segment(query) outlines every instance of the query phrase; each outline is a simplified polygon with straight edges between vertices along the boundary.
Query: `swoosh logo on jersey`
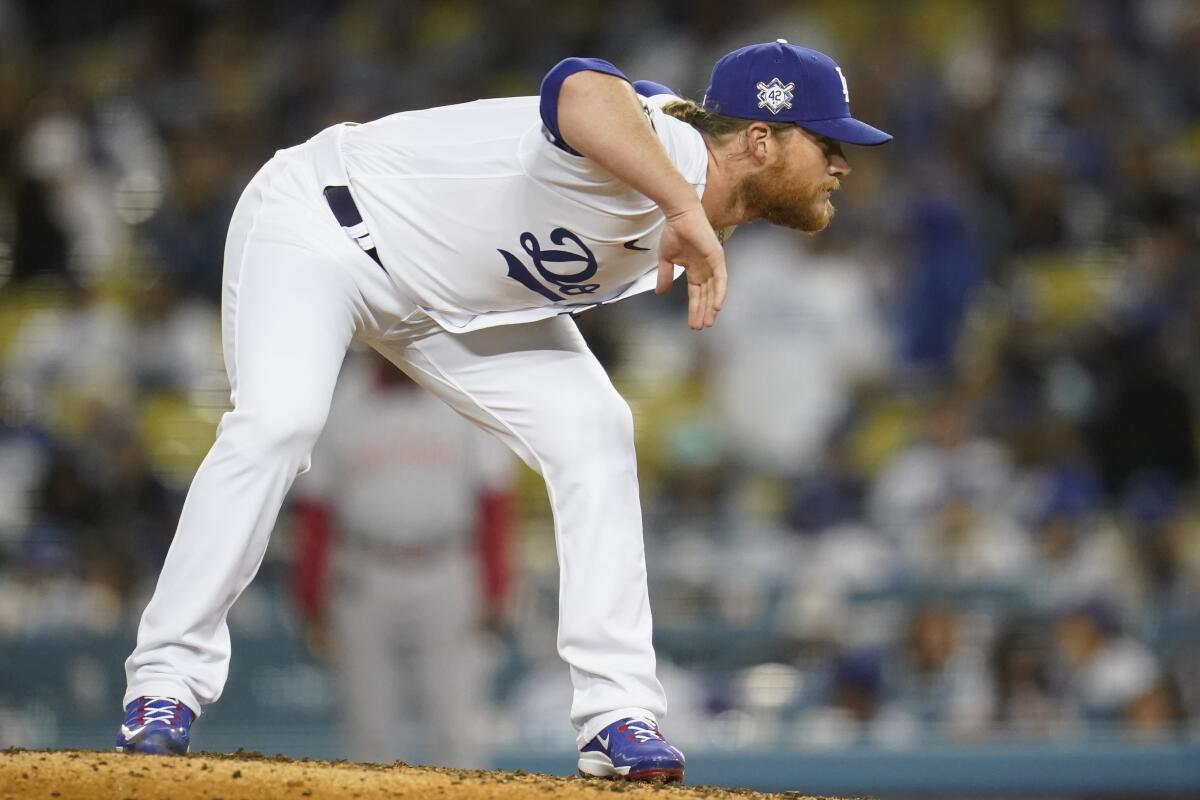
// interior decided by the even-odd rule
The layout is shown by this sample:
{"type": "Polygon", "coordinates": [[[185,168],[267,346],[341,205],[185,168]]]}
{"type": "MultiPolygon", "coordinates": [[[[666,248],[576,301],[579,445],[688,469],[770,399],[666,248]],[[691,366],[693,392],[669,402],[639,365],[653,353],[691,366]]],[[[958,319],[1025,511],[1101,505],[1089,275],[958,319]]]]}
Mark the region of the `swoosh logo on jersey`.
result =
{"type": "Polygon", "coordinates": [[[145,729],[146,726],[144,725],[135,729],[130,729],[122,724],[121,729],[122,734],[126,740],[130,740],[145,729]]]}
{"type": "Polygon", "coordinates": [[[636,245],[639,237],[623,244],[624,248],[628,250],[635,251],[649,251],[650,248],[641,247],[636,245]]]}
{"type": "Polygon", "coordinates": [[[607,737],[598,735],[597,738],[602,748],[608,750],[610,737],[607,737]]]}

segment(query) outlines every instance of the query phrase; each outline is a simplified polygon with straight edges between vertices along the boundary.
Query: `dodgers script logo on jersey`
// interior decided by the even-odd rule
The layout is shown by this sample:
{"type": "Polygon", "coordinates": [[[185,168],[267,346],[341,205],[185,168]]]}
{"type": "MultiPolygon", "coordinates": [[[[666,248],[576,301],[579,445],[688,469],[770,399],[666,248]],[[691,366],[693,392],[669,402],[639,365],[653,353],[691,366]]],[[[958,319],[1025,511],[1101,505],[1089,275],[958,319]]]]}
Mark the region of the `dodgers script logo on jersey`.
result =
{"type": "Polygon", "coordinates": [[[587,283],[598,271],[598,263],[593,253],[576,234],[566,228],[558,227],[551,231],[549,238],[552,243],[560,246],[569,241],[577,250],[544,250],[534,234],[527,231],[522,233],[519,238],[521,247],[531,260],[534,267],[543,280],[560,290],[560,294],[537,280],[522,260],[508,250],[498,249],[508,264],[508,276],[532,291],[554,302],[564,300],[571,296],[594,294],[600,285],[596,283],[587,283]],[[564,274],[552,271],[546,267],[546,263],[557,264],[580,264],[585,265],[576,272],[564,274]]]}

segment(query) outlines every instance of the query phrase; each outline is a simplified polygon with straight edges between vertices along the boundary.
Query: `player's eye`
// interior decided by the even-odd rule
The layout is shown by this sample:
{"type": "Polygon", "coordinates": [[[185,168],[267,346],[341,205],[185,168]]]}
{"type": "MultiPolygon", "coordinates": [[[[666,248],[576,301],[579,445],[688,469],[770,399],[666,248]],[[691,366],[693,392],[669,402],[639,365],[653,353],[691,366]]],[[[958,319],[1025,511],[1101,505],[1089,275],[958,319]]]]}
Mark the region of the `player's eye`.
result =
{"type": "Polygon", "coordinates": [[[824,155],[828,158],[835,155],[841,155],[841,146],[839,142],[827,137],[822,137],[821,144],[824,155]]]}

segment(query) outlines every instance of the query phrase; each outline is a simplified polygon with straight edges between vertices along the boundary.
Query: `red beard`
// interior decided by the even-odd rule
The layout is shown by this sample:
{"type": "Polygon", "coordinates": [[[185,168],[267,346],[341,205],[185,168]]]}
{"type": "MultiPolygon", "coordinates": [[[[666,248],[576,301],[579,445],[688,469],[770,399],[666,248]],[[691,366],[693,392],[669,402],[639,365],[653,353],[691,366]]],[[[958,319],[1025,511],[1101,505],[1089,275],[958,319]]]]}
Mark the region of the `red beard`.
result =
{"type": "Polygon", "coordinates": [[[833,205],[824,198],[824,191],[838,184],[826,182],[808,186],[799,186],[785,176],[784,164],[780,164],[746,177],[738,188],[738,200],[750,219],[763,219],[773,224],[808,232],[819,232],[827,226],[834,213],[833,205]]]}

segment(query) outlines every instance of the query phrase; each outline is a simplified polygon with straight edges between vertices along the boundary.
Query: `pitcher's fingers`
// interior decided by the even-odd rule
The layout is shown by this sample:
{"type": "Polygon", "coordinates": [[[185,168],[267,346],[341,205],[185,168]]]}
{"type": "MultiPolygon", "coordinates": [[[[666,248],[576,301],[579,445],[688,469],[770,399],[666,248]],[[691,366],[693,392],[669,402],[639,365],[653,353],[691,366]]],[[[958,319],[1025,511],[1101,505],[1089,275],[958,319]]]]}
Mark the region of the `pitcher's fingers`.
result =
{"type": "Polygon", "coordinates": [[[705,326],[710,327],[714,326],[718,310],[715,303],[716,299],[716,290],[715,286],[710,286],[708,290],[708,301],[705,310],[705,326]]]}
{"type": "Polygon", "coordinates": [[[703,313],[700,305],[701,301],[701,291],[698,285],[688,283],[689,302],[688,307],[688,323],[690,328],[694,330],[698,330],[702,327],[703,317],[703,313]]]}
{"type": "Polygon", "coordinates": [[[661,295],[668,291],[674,278],[674,265],[670,260],[660,257],[657,276],[656,293],[661,295]]]}
{"type": "Polygon", "coordinates": [[[715,272],[715,290],[714,307],[718,312],[722,307],[725,299],[727,288],[727,273],[723,268],[715,272]]]}
{"type": "Polygon", "coordinates": [[[701,327],[705,328],[710,326],[710,308],[712,297],[711,281],[706,281],[701,287],[699,308],[701,319],[701,327]]]}

